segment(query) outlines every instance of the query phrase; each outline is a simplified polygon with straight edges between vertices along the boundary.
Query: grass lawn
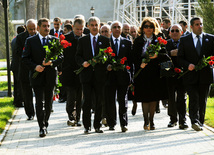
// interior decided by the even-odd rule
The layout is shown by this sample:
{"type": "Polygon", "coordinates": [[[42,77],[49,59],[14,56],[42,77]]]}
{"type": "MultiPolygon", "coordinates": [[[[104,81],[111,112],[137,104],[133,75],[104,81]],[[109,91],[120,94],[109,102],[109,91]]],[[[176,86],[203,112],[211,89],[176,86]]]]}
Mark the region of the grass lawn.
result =
{"type": "Polygon", "coordinates": [[[209,126],[214,127],[214,98],[208,98],[206,109],[205,120],[205,124],[209,126]]]}
{"type": "Polygon", "coordinates": [[[15,109],[13,105],[13,98],[9,97],[4,97],[6,98],[0,98],[0,134],[2,133],[8,121],[11,117],[15,109]]]}
{"type": "MultiPolygon", "coordinates": [[[[8,83],[5,81],[0,81],[0,91],[4,91],[8,90],[8,83]]],[[[13,91],[13,83],[11,81],[12,89],[13,91]]]]}
{"type": "MultiPolygon", "coordinates": [[[[209,126],[214,128],[214,98],[208,98],[207,103],[205,117],[205,124],[209,126]]],[[[187,100],[186,104],[187,102],[187,108],[189,112],[188,106],[190,105],[188,104],[189,102],[188,98],[187,100]]]]}
{"type": "Polygon", "coordinates": [[[0,70],[7,70],[7,67],[0,67],[0,70]]]}
{"type": "MultiPolygon", "coordinates": [[[[7,76],[7,71],[2,71],[4,72],[0,72],[0,76],[7,76]]],[[[11,72],[11,75],[13,75],[13,72],[11,72]]]]}
{"type": "Polygon", "coordinates": [[[8,60],[4,59],[0,59],[0,62],[6,62],[8,60]]]}

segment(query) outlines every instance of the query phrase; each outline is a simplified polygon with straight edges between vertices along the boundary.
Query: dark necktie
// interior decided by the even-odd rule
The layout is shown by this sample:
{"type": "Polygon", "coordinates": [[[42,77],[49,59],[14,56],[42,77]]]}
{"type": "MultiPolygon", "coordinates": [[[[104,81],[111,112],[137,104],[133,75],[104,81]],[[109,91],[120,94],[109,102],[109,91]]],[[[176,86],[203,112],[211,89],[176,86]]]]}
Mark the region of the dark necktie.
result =
{"type": "Polygon", "coordinates": [[[46,38],[42,38],[42,46],[45,46],[46,44],[46,38]]]}
{"type": "Polygon", "coordinates": [[[198,38],[197,44],[196,45],[196,49],[199,56],[201,51],[201,47],[200,36],[199,35],[195,36],[198,38]]]}
{"type": "Polygon", "coordinates": [[[96,37],[93,37],[93,46],[94,50],[93,55],[95,54],[96,44],[96,37]]]}
{"type": "Polygon", "coordinates": [[[117,43],[118,39],[115,39],[115,49],[118,57],[119,54],[118,47],[118,41],[117,43]]]}

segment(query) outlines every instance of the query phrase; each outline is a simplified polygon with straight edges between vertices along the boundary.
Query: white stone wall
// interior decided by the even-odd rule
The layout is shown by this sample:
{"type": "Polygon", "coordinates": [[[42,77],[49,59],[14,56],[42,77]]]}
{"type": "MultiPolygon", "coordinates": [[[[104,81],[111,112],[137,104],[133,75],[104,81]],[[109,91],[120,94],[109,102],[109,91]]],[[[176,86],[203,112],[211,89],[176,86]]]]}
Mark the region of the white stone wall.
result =
{"type": "Polygon", "coordinates": [[[57,0],[50,0],[50,19],[52,19],[55,17],[59,17],[65,19],[69,19],[73,18],[76,14],[81,14],[85,16],[86,22],[90,16],[91,18],[90,8],[93,6],[95,8],[95,12],[94,16],[95,16],[99,17],[102,22],[111,21],[113,20],[114,8],[114,0],[65,0],[61,1],[57,0]]]}

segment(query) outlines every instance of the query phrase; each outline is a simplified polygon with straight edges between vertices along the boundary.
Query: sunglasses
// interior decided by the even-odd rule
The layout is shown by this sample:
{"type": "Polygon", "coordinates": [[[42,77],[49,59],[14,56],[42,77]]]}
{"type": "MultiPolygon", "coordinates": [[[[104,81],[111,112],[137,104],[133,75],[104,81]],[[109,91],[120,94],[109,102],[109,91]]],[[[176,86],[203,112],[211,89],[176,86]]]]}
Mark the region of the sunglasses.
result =
{"type": "Polygon", "coordinates": [[[147,28],[145,29],[149,28],[153,29],[155,27],[152,25],[144,25],[144,28],[147,28]]]}
{"type": "Polygon", "coordinates": [[[101,33],[107,33],[108,31],[106,29],[105,31],[101,31],[101,33]]]}
{"type": "Polygon", "coordinates": [[[120,29],[122,27],[118,26],[113,26],[113,29],[117,29],[116,28],[120,29]]]}
{"type": "Polygon", "coordinates": [[[178,29],[174,30],[175,29],[171,30],[172,33],[177,32],[178,34],[179,30],[178,29]]]}

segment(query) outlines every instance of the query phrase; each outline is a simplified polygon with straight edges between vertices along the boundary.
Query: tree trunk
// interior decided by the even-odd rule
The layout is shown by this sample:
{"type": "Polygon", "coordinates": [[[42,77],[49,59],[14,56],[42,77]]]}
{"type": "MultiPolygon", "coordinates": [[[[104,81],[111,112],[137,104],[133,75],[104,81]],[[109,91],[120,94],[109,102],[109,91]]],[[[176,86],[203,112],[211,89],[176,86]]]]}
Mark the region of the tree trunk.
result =
{"type": "Polygon", "coordinates": [[[46,0],[46,6],[47,14],[47,18],[50,19],[50,15],[49,6],[49,0],[46,0]]]}
{"type": "Polygon", "coordinates": [[[36,0],[27,0],[25,1],[26,9],[26,21],[29,19],[35,19],[36,13],[36,0]]]}
{"type": "Polygon", "coordinates": [[[42,0],[37,0],[37,19],[38,21],[41,17],[42,19],[42,0]]]}

